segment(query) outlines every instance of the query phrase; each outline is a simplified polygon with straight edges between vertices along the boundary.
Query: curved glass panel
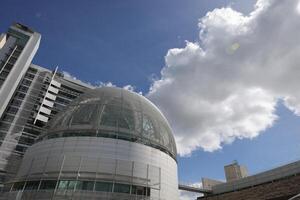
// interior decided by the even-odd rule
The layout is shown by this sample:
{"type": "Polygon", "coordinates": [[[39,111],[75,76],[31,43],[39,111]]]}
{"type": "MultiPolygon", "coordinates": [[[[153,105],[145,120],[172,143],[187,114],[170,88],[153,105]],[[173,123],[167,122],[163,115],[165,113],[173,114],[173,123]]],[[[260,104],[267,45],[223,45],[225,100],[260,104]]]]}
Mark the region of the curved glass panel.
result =
{"type": "Polygon", "coordinates": [[[149,197],[151,192],[150,187],[135,185],[128,183],[118,183],[99,181],[92,181],[70,180],[44,180],[40,181],[28,181],[16,182],[13,184],[12,191],[22,191],[25,184],[25,190],[36,191],[46,192],[48,190],[53,190],[57,189],[59,191],[65,191],[69,190],[74,191],[89,191],[117,193],[122,193],[134,195],[140,195],[138,196],[132,196],[132,199],[139,199],[149,197]],[[57,184],[58,181],[58,186],[57,184]]]}
{"type": "Polygon", "coordinates": [[[118,88],[112,87],[104,87],[92,90],[89,90],[71,103],[64,111],[60,113],[51,121],[46,134],[42,137],[45,139],[51,139],[53,134],[57,135],[54,137],[63,137],[72,135],[70,136],[86,136],[90,135],[95,136],[102,137],[104,133],[109,133],[107,137],[111,137],[121,139],[125,139],[134,142],[138,142],[161,150],[168,153],[175,159],[177,154],[175,141],[170,127],[167,121],[160,111],[148,100],[144,97],[133,92],[118,88]],[[92,133],[94,134],[84,134],[84,132],[92,133]]]}
{"type": "Polygon", "coordinates": [[[72,113],[72,119],[71,124],[73,125],[90,124],[90,123],[95,116],[96,118],[97,106],[96,104],[84,104],[80,106],[72,113]]]}

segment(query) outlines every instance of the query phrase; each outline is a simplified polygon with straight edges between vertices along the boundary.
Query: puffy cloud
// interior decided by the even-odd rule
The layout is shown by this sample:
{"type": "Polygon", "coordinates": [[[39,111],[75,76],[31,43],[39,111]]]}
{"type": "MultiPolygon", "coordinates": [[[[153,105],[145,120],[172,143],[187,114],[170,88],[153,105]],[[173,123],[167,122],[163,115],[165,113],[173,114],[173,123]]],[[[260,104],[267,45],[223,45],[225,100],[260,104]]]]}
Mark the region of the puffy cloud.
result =
{"type": "MultiPolygon", "coordinates": [[[[96,87],[118,87],[118,86],[111,82],[104,82],[98,81],[95,83],[96,87]]],[[[135,92],[141,95],[142,95],[144,94],[140,91],[136,91],[136,87],[132,85],[126,85],[121,87],[124,89],[130,91],[135,92]]]]}
{"type": "Polygon", "coordinates": [[[131,85],[127,85],[123,86],[123,89],[131,91],[134,91],[135,89],[135,87],[131,85]]]}
{"type": "Polygon", "coordinates": [[[77,78],[69,73],[69,72],[66,71],[62,71],[62,73],[64,77],[72,79],[77,80],[77,78]]]}
{"type": "Polygon", "coordinates": [[[96,83],[96,87],[116,87],[116,85],[111,82],[103,82],[99,81],[97,82],[96,83]]]}
{"type": "Polygon", "coordinates": [[[170,49],[165,57],[165,66],[162,70],[160,79],[154,81],[147,96],[160,108],[169,120],[175,135],[180,155],[188,155],[194,150],[201,148],[207,151],[213,151],[222,148],[223,144],[232,143],[235,139],[254,138],[268,128],[272,126],[278,117],[275,113],[277,102],[281,99],[285,105],[296,114],[300,115],[300,93],[298,89],[300,82],[300,46],[298,41],[300,33],[300,22],[299,1],[291,0],[282,1],[274,0],[258,0],[254,10],[249,15],[245,15],[229,7],[227,8],[215,9],[199,20],[199,38],[197,42],[186,42],[186,47],[170,49]]]}
{"type": "Polygon", "coordinates": [[[140,91],[136,91],[136,87],[131,85],[126,85],[122,87],[124,88],[123,89],[138,93],[138,94],[142,95],[144,94],[140,91]]]}

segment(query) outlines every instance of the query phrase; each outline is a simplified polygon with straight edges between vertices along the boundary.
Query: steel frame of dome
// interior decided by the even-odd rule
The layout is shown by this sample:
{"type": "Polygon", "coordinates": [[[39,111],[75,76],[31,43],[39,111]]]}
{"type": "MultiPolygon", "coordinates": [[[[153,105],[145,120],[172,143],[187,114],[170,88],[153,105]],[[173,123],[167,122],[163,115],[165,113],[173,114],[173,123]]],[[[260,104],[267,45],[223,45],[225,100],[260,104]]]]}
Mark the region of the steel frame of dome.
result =
{"type": "Polygon", "coordinates": [[[65,112],[58,115],[50,124],[48,128],[49,131],[38,140],[42,140],[61,137],[84,136],[116,138],[144,144],[158,149],[170,155],[176,160],[176,145],[170,126],[165,118],[156,106],[144,97],[136,93],[119,88],[113,87],[103,87],[98,89],[92,90],[84,94],[69,105],[65,112]]]}

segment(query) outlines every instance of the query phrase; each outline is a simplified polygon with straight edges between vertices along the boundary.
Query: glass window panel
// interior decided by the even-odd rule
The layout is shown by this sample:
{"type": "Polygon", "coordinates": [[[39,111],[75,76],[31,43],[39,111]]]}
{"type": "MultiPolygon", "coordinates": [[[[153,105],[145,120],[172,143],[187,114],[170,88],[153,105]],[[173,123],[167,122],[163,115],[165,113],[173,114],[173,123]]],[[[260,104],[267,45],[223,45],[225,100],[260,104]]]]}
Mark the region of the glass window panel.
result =
{"type": "Polygon", "coordinates": [[[106,182],[96,182],[95,186],[95,190],[98,191],[107,192],[111,192],[112,190],[112,183],[106,182]]]}
{"type": "Polygon", "coordinates": [[[165,146],[170,147],[170,141],[169,137],[170,138],[167,127],[165,127],[162,123],[160,126],[160,130],[162,138],[162,144],[165,146]]]}
{"type": "Polygon", "coordinates": [[[76,186],[76,190],[82,190],[82,187],[83,181],[77,181],[76,186]]]}
{"type": "Polygon", "coordinates": [[[87,190],[92,191],[94,186],[94,182],[92,181],[77,181],[76,188],[76,190],[87,190]]]}
{"type": "Polygon", "coordinates": [[[39,181],[28,181],[25,186],[25,189],[23,190],[36,190],[37,189],[39,185],[39,181]]]}
{"type": "Polygon", "coordinates": [[[64,181],[66,180],[62,181],[59,181],[59,185],[58,188],[61,189],[67,189],[68,187],[68,181],[64,181]]]}
{"type": "Polygon", "coordinates": [[[114,192],[121,193],[130,193],[130,185],[125,184],[115,183],[114,186],[114,192]]]}
{"type": "Polygon", "coordinates": [[[76,185],[76,181],[69,181],[68,186],[67,190],[68,189],[69,190],[73,190],[74,189],[76,185]]]}
{"type": "Polygon", "coordinates": [[[94,119],[96,117],[97,111],[97,105],[91,104],[88,104],[84,105],[80,105],[80,106],[73,114],[72,124],[74,125],[77,124],[90,124],[93,118],[94,119]]]}
{"type": "Polygon", "coordinates": [[[23,190],[23,189],[25,182],[18,182],[14,183],[12,190],[14,191],[19,190],[23,190]]]}
{"type": "Polygon", "coordinates": [[[92,181],[83,181],[82,184],[82,190],[88,190],[92,191],[94,187],[94,182],[92,181]]]}
{"type": "Polygon", "coordinates": [[[101,119],[101,125],[116,127],[117,127],[118,120],[119,114],[120,116],[121,107],[116,106],[112,105],[105,105],[104,108],[101,119]]]}
{"type": "Polygon", "coordinates": [[[145,195],[145,187],[139,186],[137,186],[137,193],[135,194],[140,195],[145,195]]]}
{"type": "Polygon", "coordinates": [[[143,115],[143,136],[147,137],[148,138],[154,138],[155,130],[154,125],[152,121],[147,115],[143,115]]]}
{"type": "Polygon", "coordinates": [[[131,187],[131,194],[137,194],[137,186],[133,185],[131,187]]]}
{"type": "Polygon", "coordinates": [[[41,183],[40,188],[41,190],[45,189],[46,190],[50,190],[55,189],[57,182],[56,180],[43,180],[41,183]]]}
{"type": "Polygon", "coordinates": [[[119,127],[128,129],[133,130],[134,130],[135,127],[134,114],[133,110],[129,109],[127,109],[123,108],[122,110],[122,114],[119,119],[119,127]]]}

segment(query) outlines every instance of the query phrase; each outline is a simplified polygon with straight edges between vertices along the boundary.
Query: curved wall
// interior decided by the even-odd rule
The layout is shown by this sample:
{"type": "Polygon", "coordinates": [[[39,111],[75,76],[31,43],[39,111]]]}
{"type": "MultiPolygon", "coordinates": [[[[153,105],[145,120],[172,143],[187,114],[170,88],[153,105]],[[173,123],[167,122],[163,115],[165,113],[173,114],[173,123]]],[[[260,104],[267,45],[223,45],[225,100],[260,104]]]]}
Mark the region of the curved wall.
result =
{"type": "MultiPolygon", "coordinates": [[[[178,200],[177,162],[171,156],[157,149],[141,144],[116,139],[95,137],[69,137],[67,138],[59,138],[51,139],[39,142],[32,146],[26,153],[15,182],[26,180],[75,180],[112,181],[115,183],[121,183],[142,186],[149,188],[151,199],[178,200]]],[[[75,188],[72,195],[76,195],[75,188]]]]}

